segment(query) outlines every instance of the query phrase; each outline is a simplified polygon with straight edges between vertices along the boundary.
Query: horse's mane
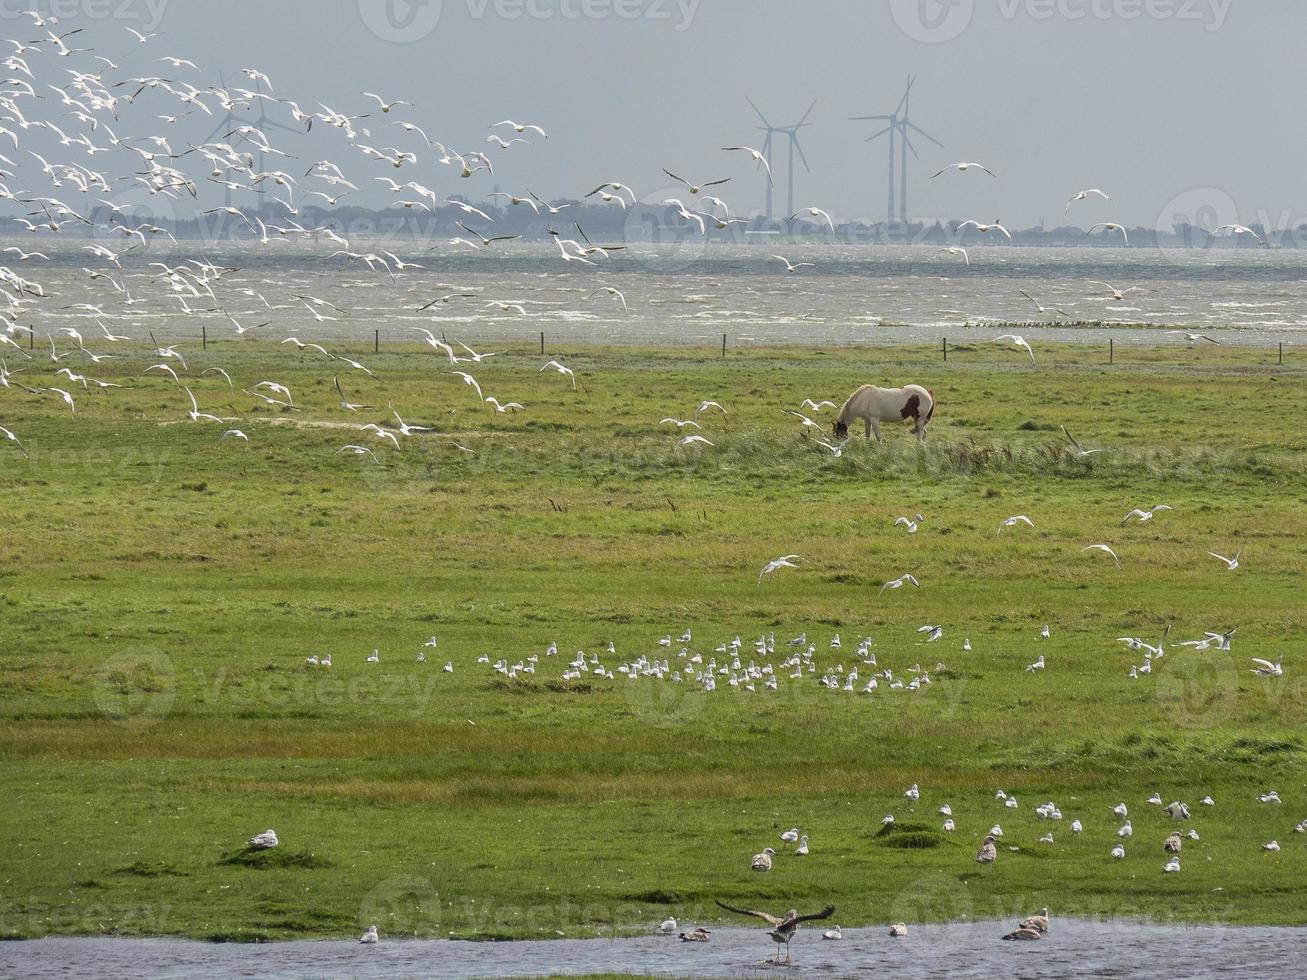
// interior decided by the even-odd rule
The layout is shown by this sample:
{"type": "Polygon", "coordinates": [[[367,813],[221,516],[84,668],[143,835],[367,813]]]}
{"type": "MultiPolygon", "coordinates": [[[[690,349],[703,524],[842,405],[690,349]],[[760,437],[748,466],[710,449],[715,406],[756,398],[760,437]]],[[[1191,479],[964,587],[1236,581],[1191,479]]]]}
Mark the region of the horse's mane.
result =
{"type": "Polygon", "coordinates": [[[846,423],[849,421],[848,416],[852,402],[863,392],[876,386],[869,384],[863,384],[853,391],[842,406],[838,417],[838,421],[846,423]]]}

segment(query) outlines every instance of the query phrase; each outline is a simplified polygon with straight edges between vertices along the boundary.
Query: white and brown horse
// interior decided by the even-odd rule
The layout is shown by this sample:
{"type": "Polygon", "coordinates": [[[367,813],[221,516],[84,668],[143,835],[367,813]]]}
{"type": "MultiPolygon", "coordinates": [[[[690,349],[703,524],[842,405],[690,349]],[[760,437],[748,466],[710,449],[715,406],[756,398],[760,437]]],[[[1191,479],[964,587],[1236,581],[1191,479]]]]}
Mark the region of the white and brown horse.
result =
{"type": "Polygon", "coordinates": [[[873,432],[881,443],[880,422],[893,422],[911,419],[917,439],[924,442],[927,424],[932,420],[935,405],[932,393],[927,389],[918,385],[909,385],[899,388],[882,388],[872,385],[863,385],[854,391],[844,404],[833,426],[836,438],[847,438],[850,422],[859,418],[865,421],[866,438],[870,439],[873,432]]]}

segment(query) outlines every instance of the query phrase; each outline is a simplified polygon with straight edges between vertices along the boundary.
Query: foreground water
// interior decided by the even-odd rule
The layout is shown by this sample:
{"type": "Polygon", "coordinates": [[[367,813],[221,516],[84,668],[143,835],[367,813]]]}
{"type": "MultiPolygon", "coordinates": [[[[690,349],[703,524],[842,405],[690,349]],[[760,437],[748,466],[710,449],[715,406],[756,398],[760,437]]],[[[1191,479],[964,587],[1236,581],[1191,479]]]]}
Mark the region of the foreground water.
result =
{"type": "Polygon", "coordinates": [[[843,941],[822,941],[819,929],[802,930],[794,942],[790,968],[763,964],[776,949],[758,929],[714,929],[710,943],[683,943],[674,937],[536,941],[485,943],[386,940],[371,946],[348,941],[304,941],[264,944],[213,944],[171,939],[53,939],[0,944],[0,975],[12,977],[261,977],[485,977],[612,972],[683,976],[826,976],[886,975],[909,978],[1072,977],[1164,976],[1171,980],[1182,978],[1284,977],[1301,975],[1307,960],[1307,928],[1198,927],[1054,920],[1052,931],[1040,942],[1003,942],[999,938],[1012,924],[991,922],[911,927],[907,938],[892,939],[884,928],[845,930],[843,941]]]}
{"type": "Polygon", "coordinates": [[[237,242],[182,242],[175,255],[152,243],[151,251],[129,255],[120,274],[131,302],[86,275],[88,256],[81,242],[41,241],[51,260],[24,269],[52,298],[42,305],[42,329],[75,325],[88,338],[100,336],[93,313],[75,304],[96,304],[121,334],[193,344],[205,328],[210,341],[236,336],[225,310],[252,329],[254,338],[368,343],[415,340],[418,326],[473,344],[531,342],[543,331],[553,340],[598,343],[720,343],[724,333],[732,344],[836,344],[992,340],[996,323],[1033,324],[1045,341],[1105,343],[1108,328],[1118,343],[1186,342],[1164,328],[1185,325],[1226,343],[1273,345],[1307,332],[1307,253],[1296,250],[974,247],[968,265],[931,247],[779,243],[751,245],[696,241],[633,244],[590,267],[561,262],[552,245],[513,243],[482,252],[399,239],[355,243],[354,248],[391,251],[415,266],[396,275],[333,255],[328,246],[296,243],[261,248],[237,242]],[[159,276],[159,259],[177,263],[184,254],[236,270],[215,285],[215,297],[177,295],[159,276]],[[312,295],[340,307],[343,313],[320,307],[331,319],[316,320],[297,296],[312,295]],[[788,274],[773,252],[813,265],[788,274]],[[627,308],[613,296],[594,290],[603,285],[622,290],[627,308]],[[1094,280],[1110,283],[1123,293],[1119,300],[1094,280]],[[441,296],[449,299],[419,313],[420,307],[441,296]],[[1047,309],[1042,314],[1023,291],[1047,309]]]}

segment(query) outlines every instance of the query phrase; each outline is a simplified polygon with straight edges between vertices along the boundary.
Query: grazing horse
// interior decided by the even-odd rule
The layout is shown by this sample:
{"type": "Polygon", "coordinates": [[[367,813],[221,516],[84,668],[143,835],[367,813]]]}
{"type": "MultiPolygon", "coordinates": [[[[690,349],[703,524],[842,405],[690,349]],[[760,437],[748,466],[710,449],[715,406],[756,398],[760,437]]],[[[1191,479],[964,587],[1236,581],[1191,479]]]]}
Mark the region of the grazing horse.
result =
{"type": "Polygon", "coordinates": [[[847,438],[850,422],[856,418],[864,419],[867,439],[874,433],[878,442],[882,442],[879,423],[912,419],[917,439],[924,442],[926,427],[932,418],[935,407],[932,392],[918,385],[909,385],[899,388],[882,388],[871,385],[863,385],[854,391],[842,407],[833,427],[835,438],[847,438]]]}

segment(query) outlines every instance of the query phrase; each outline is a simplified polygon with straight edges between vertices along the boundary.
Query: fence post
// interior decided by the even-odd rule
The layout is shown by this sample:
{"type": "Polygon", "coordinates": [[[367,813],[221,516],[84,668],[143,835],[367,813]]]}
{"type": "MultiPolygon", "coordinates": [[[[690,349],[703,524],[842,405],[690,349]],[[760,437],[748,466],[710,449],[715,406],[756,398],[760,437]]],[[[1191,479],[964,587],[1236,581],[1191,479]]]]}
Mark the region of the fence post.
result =
{"type": "Polygon", "coordinates": [[[207,330],[206,325],[202,323],[202,349],[207,351],[207,330]]]}
{"type": "Polygon", "coordinates": [[[379,328],[374,331],[374,353],[379,353],[379,328]]]}
{"type": "Polygon", "coordinates": [[[1282,365],[1283,361],[1283,342],[1279,342],[1278,346],[1279,350],[1278,357],[1278,363],[1282,365]]]}
{"type": "Polygon", "coordinates": [[[722,339],[722,357],[725,358],[727,350],[727,334],[723,332],[722,339]]]}
{"type": "Polygon", "coordinates": [[[543,355],[545,354],[545,336],[544,331],[540,331],[540,354],[543,355]]]}
{"type": "Polygon", "coordinates": [[[1114,363],[1114,338],[1109,337],[1109,364],[1114,363]]]}
{"type": "Polygon", "coordinates": [[[947,359],[947,339],[945,336],[942,340],[942,347],[943,359],[946,363],[947,359]]]}

